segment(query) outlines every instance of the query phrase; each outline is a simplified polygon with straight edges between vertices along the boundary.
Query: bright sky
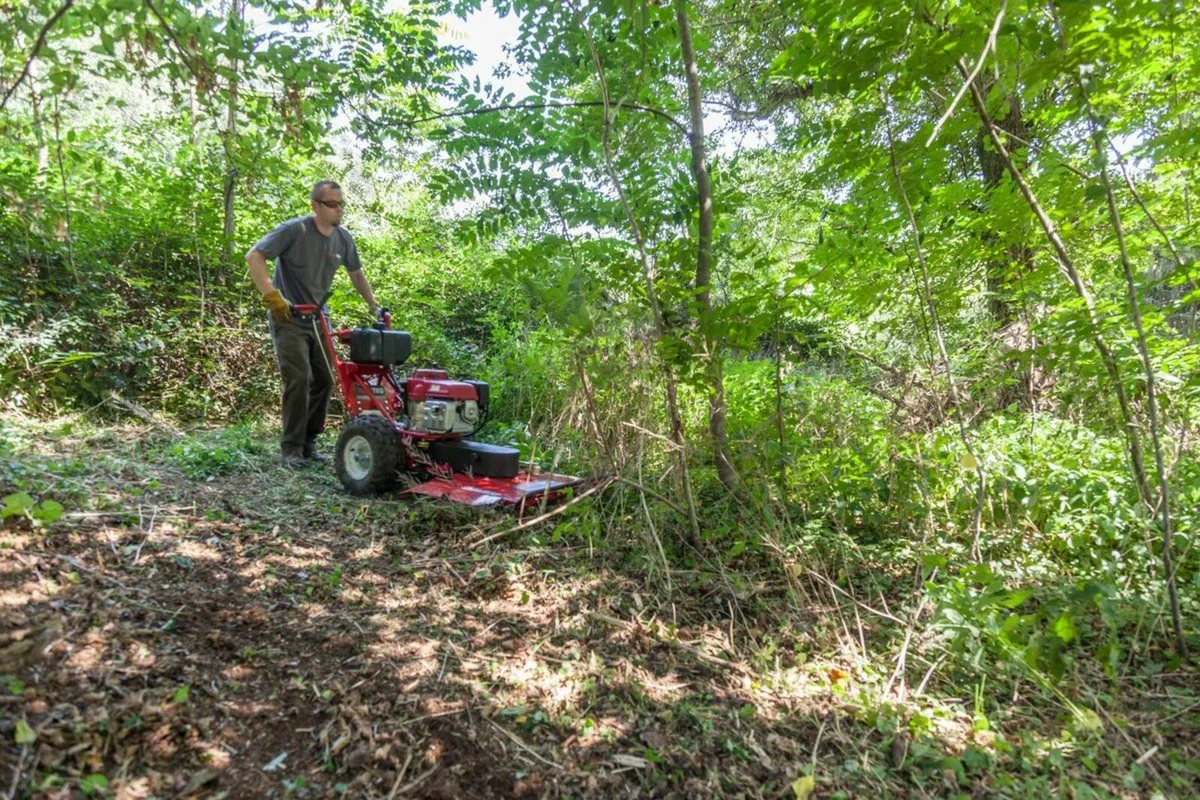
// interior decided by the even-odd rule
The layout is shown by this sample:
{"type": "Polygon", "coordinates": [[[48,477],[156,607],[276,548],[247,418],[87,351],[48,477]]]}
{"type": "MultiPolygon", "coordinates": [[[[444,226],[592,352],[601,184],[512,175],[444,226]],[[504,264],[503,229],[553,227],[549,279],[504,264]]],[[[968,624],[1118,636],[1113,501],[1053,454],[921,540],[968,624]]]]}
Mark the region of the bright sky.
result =
{"type": "Polygon", "coordinates": [[[515,15],[499,17],[491,3],[486,1],[481,10],[471,15],[465,22],[451,15],[443,18],[446,28],[442,35],[442,41],[471,50],[476,55],[475,63],[463,69],[460,73],[472,82],[478,76],[482,84],[491,82],[495,85],[502,85],[520,98],[528,94],[528,84],[524,76],[513,74],[502,81],[494,76],[495,68],[509,59],[503,50],[505,44],[516,43],[519,31],[519,21],[515,15]]]}

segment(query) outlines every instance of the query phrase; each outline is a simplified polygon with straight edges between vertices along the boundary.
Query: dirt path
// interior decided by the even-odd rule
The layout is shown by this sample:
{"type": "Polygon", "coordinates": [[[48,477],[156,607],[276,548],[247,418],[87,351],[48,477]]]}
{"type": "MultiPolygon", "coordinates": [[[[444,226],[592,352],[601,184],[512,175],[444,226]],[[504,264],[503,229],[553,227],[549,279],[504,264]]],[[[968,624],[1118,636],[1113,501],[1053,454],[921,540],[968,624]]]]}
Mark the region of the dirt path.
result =
{"type": "MultiPolygon", "coordinates": [[[[705,565],[673,571],[669,593],[651,549],[593,526],[593,539],[565,525],[503,537],[476,549],[471,543],[514,525],[514,518],[398,498],[358,501],[343,494],[329,471],[287,472],[276,465],[266,444],[250,455],[142,429],[74,430],[27,430],[15,446],[0,436],[0,472],[39,496],[61,498],[67,514],[46,527],[15,514],[0,527],[0,797],[263,797],[596,798],[805,797],[815,783],[815,797],[1052,796],[1068,774],[1044,746],[1063,717],[1012,716],[1010,740],[973,728],[968,706],[960,698],[925,696],[900,708],[877,699],[890,671],[859,660],[856,645],[871,638],[878,621],[830,601],[797,607],[782,581],[705,565]],[[221,474],[207,478],[195,468],[213,462],[221,474]]],[[[1070,763],[1071,786],[1110,787],[1122,779],[1117,766],[1070,763]]],[[[1189,752],[1189,717],[1177,715],[1161,746],[1189,752]]],[[[617,502],[600,517],[619,527],[623,507],[617,502]]],[[[1131,760],[1114,734],[1107,758],[1131,760]]]]}
{"type": "MultiPolygon", "coordinates": [[[[75,797],[82,791],[124,797],[187,795],[221,797],[311,796],[536,797],[706,796],[721,793],[779,796],[809,763],[817,724],[808,716],[760,714],[748,666],[727,664],[728,632],[710,626],[688,627],[710,601],[723,608],[717,584],[700,587],[685,613],[678,603],[650,607],[654,591],[634,569],[617,575],[583,545],[524,549],[503,540],[477,552],[466,541],[513,524],[511,517],[461,513],[403,500],[355,502],[338,491],[329,473],[287,474],[265,459],[232,476],[197,482],[163,469],[97,465],[79,477],[110,511],[72,512],[43,531],[10,522],[0,580],[0,616],[13,641],[41,637],[49,642],[43,656],[5,666],[11,687],[2,710],[19,712],[37,740],[0,753],[17,796],[75,797]]],[[[5,719],[5,739],[15,741],[15,714],[5,719]]]]}

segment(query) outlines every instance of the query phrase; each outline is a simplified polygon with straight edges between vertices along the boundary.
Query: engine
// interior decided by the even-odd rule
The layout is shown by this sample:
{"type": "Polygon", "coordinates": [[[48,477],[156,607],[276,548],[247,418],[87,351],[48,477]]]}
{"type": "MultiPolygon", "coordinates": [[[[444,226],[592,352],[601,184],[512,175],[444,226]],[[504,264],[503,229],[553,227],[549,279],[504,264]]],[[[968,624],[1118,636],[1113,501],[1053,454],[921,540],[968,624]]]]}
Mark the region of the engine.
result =
{"type": "Polygon", "coordinates": [[[440,400],[410,401],[407,407],[410,429],[418,432],[437,433],[470,434],[478,427],[480,416],[477,401],[471,400],[454,402],[440,400]]]}
{"type": "Polygon", "coordinates": [[[488,398],[488,384],[480,381],[451,381],[443,370],[422,369],[414,371],[405,383],[407,426],[412,431],[434,434],[469,435],[479,428],[486,413],[488,398]]]}

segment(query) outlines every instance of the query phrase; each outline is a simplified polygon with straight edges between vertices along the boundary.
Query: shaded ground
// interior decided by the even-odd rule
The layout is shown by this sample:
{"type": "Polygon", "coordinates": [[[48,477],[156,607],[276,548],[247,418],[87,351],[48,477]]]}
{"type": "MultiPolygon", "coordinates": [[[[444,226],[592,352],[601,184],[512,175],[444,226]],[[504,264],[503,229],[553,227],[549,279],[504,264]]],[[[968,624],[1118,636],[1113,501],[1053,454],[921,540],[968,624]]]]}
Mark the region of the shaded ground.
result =
{"type": "MultiPolygon", "coordinates": [[[[470,543],[515,524],[514,517],[455,510],[401,498],[361,501],[343,495],[330,471],[287,472],[275,465],[268,444],[222,450],[149,428],[79,430],[71,426],[10,431],[8,475],[62,501],[67,515],[43,528],[15,515],[0,536],[0,734],[0,788],[11,796],[222,797],[794,797],[807,791],[797,780],[815,771],[817,796],[1033,796],[1120,788],[1129,759],[1117,753],[1088,768],[1034,757],[973,728],[968,707],[952,699],[926,705],[931,735],[914,741],[907,729],[913,709],[870,708],[859,690],[881,676],[835,649],[814,655],[835,610],[813,605],[796,627],[780,622],[788,601],[782,584],[741,585],[702,570],[674,573],[671,594],[637,551],[619,552],[572,539],[516,534],[473,549],[470,543]],[[1020,779],[996,776],[1001,762],[1020,779]]],[[[1163,739],[1163,746],[1195,750],[1195,742],[1163,739]]],[[[1195,716],[1185,712],[1178,733],[1186,738],[1195,716]]],[[[1168,676],[1158,690],[1174,692],[1168,676]]]]}

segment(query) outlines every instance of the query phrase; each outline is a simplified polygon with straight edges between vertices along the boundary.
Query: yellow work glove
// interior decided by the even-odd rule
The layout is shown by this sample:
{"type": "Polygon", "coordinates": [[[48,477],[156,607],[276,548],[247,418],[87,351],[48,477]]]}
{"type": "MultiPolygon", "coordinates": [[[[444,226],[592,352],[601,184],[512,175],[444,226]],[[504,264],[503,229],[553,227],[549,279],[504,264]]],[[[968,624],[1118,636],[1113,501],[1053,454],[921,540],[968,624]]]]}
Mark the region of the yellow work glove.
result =
{"type": "Polygon", "coordinates": [[[276,323],[284,323],[292,320],[292,304],[285,298],[284,298],[279,290],[275,289],[263,295],[263,301],[270,309],[272,316],[276,323]]]}

